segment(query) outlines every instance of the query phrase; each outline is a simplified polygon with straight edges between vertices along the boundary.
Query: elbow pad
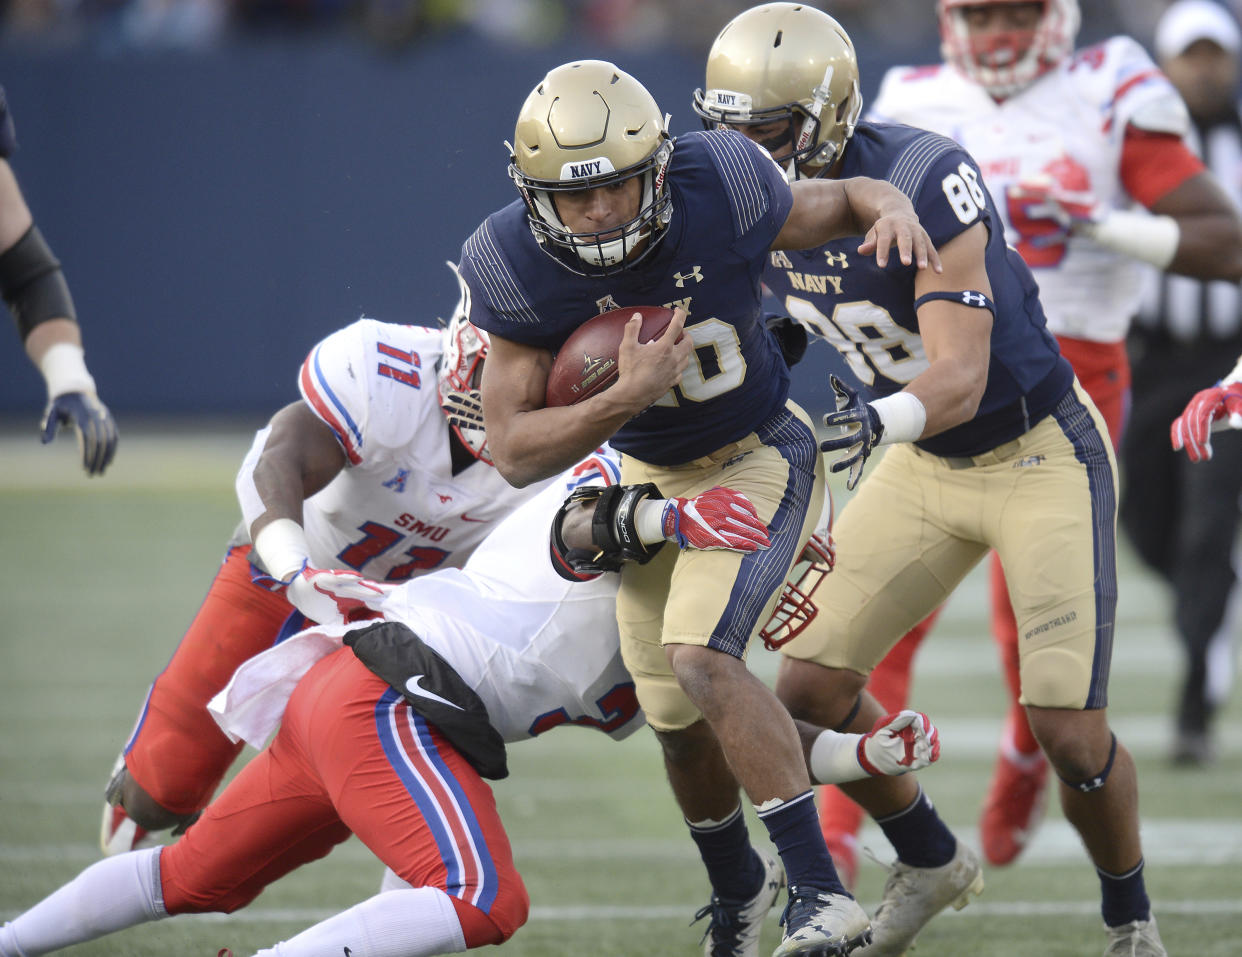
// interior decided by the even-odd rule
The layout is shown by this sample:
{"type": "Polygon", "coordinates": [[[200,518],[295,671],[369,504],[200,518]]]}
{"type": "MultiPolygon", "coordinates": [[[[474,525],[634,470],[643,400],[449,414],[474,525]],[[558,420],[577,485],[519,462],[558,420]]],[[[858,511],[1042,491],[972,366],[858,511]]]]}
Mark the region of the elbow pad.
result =
{"type": "Polygon", "coordinates": [[[53,254],[36,226],[32,225],[19,240],[0,256],[0,292],[12,313],[24,342],[34,327],[48,320],[62,318],[76,321],[76,315],[67,284],[61,271],[60,263],[53,254]]]}
{"type": "Polygon", "coordinates": [[[620,571],[625,561],[647,562],[664,546],[664,542],[647,545],[641,541],[634,521],[638,503],[647,498],[661,498],[660,492],[652,482],[641,485],[593,486],[577,489],[567,498],[553,519],[550,538],[550,555],[553,566],[561,577],[571,581],[586,581],[604,572],[620,571]],[[572,548],[564,542],[562,529],[564,518],[571,510],[593,501],[592,549],[572,548]]]}

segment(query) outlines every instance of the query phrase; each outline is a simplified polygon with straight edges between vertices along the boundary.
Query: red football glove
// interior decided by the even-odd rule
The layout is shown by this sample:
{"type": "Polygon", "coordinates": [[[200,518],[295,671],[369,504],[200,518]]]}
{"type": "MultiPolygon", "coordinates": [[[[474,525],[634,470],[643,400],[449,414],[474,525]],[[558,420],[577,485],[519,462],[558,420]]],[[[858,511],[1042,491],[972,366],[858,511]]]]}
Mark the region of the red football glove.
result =
{"type": "Polygon", "coordinates": [[[1052,177],[1042,175],[1025,179],[1006,188],[1006,198],[1012,224],[1023,238],[1037,247],[1064,241],[1068,235],[1085,226],[1098,221],[1101,215],[1101,207],[1093,194],[1085,190],[1071,190],[1057,183],[1052,177]]]}
{"type": "Polygon", "coordinates": [[[379,609],[386,596],[395,586],[369,580],[350,570],[322,570],[306,565],[287,586],[286,598],[306,617],[320,624],[336,624],[379,617],[379,609]]]}
{"type": "Polygon", "coordinates": [[[1218,385],[1201,391],[1192,398],[1180,416],[1172,422],[1171,431],[1172,448],[1176,451],[1184,448],[1191,462],[1206,461],[1212,457],[1210,433],[1225,428],[1242,429],[1242,383],[1235,382],[1227,385],[1218,385]]]}
{"type": "Polygon", "coordinates": [[[940,752],[939,733],[926,714],[910,710],[887,714],[878,720],[872,730],[861,737],[857,749],[857,758],[863,769],[873,776],[900,775],[925,767],[938,759],[940,752]]]}
{"type": "Polygon", "coordinates": [[[683,549],[688,547],[703,550],[730,550],[742,552],[752,552],[771,545],[766,526],[760,519],[754,506],[745,495],[730,489],[717,486],[690,499],[680,498],[669,498],[662,513],[662,529],[666,539],[676,542],[683,549]]]}

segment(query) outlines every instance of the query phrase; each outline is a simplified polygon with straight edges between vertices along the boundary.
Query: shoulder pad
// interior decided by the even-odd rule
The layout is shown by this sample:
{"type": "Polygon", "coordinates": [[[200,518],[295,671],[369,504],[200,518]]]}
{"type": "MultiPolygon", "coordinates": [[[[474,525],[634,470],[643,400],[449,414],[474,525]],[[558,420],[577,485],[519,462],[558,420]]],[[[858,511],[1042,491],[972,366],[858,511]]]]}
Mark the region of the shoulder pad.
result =
{"type": "Polygon", "coordinates": [[[1129,116],[1129,124],[1148,132],[1166,133],[1182,137],[1188,136],[1191,129],[1191,119],[1183,100],[1175,94],[1153,98],[1140,106],[1129,116]]]}

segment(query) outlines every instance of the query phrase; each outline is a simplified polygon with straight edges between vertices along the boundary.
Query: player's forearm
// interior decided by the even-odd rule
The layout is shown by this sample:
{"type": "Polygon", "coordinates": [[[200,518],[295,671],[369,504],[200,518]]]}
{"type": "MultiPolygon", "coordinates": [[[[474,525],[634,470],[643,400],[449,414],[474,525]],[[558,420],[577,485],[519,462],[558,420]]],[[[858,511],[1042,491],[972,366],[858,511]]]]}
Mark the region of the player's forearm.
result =
{"type": "Polygon", "coordinates": [[[495,467],[510,485],[520,488],[561,473],[610,439],[620,427],[636,413],[631,407],[617,401],[608,391],[573,406],[544,408],[511,414],[502,426],[488,421],[488,445],[495,467]]]}
{"type": "Polygon", "coordinates": [[[932,362],[925,371],[908,384],[906,391],[918,397],[926,412],[926,420],[921,438],[927,438],[971,420],[977,412],[986,385],[987,371],[986,363],[979,371],[977,364],[954,357],[946,357],[932,362]]]}
{"type": "Polygon", "coordinates": [[[1167,267],[1170,272],[1206,280],[1222,280],[1235,283],[1242,279],[1242,223],[1232,211],[1214,211],[1181,218],[1176,222],[1179,228],[1176,248],[1172,260],[1167,267]]]}

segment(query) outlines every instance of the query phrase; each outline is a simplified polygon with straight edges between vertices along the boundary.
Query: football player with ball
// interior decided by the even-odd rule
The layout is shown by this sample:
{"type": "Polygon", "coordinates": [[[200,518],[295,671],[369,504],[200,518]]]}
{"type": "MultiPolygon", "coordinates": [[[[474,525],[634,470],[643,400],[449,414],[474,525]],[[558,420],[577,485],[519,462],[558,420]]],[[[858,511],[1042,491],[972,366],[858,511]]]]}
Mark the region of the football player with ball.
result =
{"type": "MultiPolygon", "coordinates": [[[[733,127],[764,146],[795,181],[881,175],[907,192],[941,254],[943,273],[935,274],[894,266],[883,272],[839,242],[772,256],[763,278],[793,317],[837,348],[866,389],[837,384],[838,409],[824,418],[834,432],[822,447],[842,455],[831,468],[848,469],[851,488],[877,445],[890,446],[837,522],[838,566],[816,595],[826,611],[786,646],[776,690],[795,716],[830,728],[861,728],[885,710],[864,690],[870,674],[900,639],[940,605],[967,573],[993,549],[1003,562],[1016,621],[1022,707],[1059,783],[1062,807],[1098,872],[1108,957],[1165,957],[1144,884],[1134,760],[1108,727],[1108,683],[1116,607],[1116,463],[1104,417],[1077,379],[1048,328],[1034,277],[1016,251],[1006,245],[1004,221],[972,155],[948,137],[910,126],[862,123],[857,62],[851,41],[834,19],[806,5],[776,2],[749,9],[725,26],[712,46],[696,108],[711,127],[733,127]]],[[[869,957],[901,957],[927,921],[946,906],[962,907],[983,885],[979,858],[949,832],[913,776],[846,788],[882,828],[899,855],[873,918],[874,941],[858,952],[869,957]]]]}
{"type": "Polygon", "coordinates": [[[812,422],[788,400],[789,373],[760,313],[760,276],[771,249],[803,249],[845,236],[852,255],[902,263],[930,274],[940,263],[906,196],[889,184],[864,179],[789,184],[761,148],[732,131],[695,132],[673,140],[664,115],[642,84],[609,62],[574,61],[551,70],[527,98],[517,117],[510,171],[522,198],[488,217],[464,244],[459,268],[470,290],[470,320],[492,338],[482,384],[483,413],[496,468],[518,486],[555,474],[607,439],[622,453],[622,481],[663,497],[693,497],[719,484],[746,496],[768,531],[772,546],[754,552],[648,549],[661,533],[657,522],[638,524],[621,577],[617,608],[622,654],[661,746],[672,789],[701,853],[713,889],[705,953],[757,954],[760,923],[779,894],[783,874],[790,888],[779,955],[848,953],[869,935],[869,919],[840,883],[821,835],[796,725],[770,689],[745,667],[746,645],[775,605],[779,587],[814,527],[824,496],[823,467],[812,422]],[[548,406],[546,388],[554,357],[577,327],[599,312],[634,306],[669,306],[676,312],[663,336],[642,344],[638,317],[627,323],[617,350],[617,378],[610,388],[570,405],[548,406]],[[739,784],[763,821],[781,860],[766,859],[750,844],[739,798],[739,784]]]}

